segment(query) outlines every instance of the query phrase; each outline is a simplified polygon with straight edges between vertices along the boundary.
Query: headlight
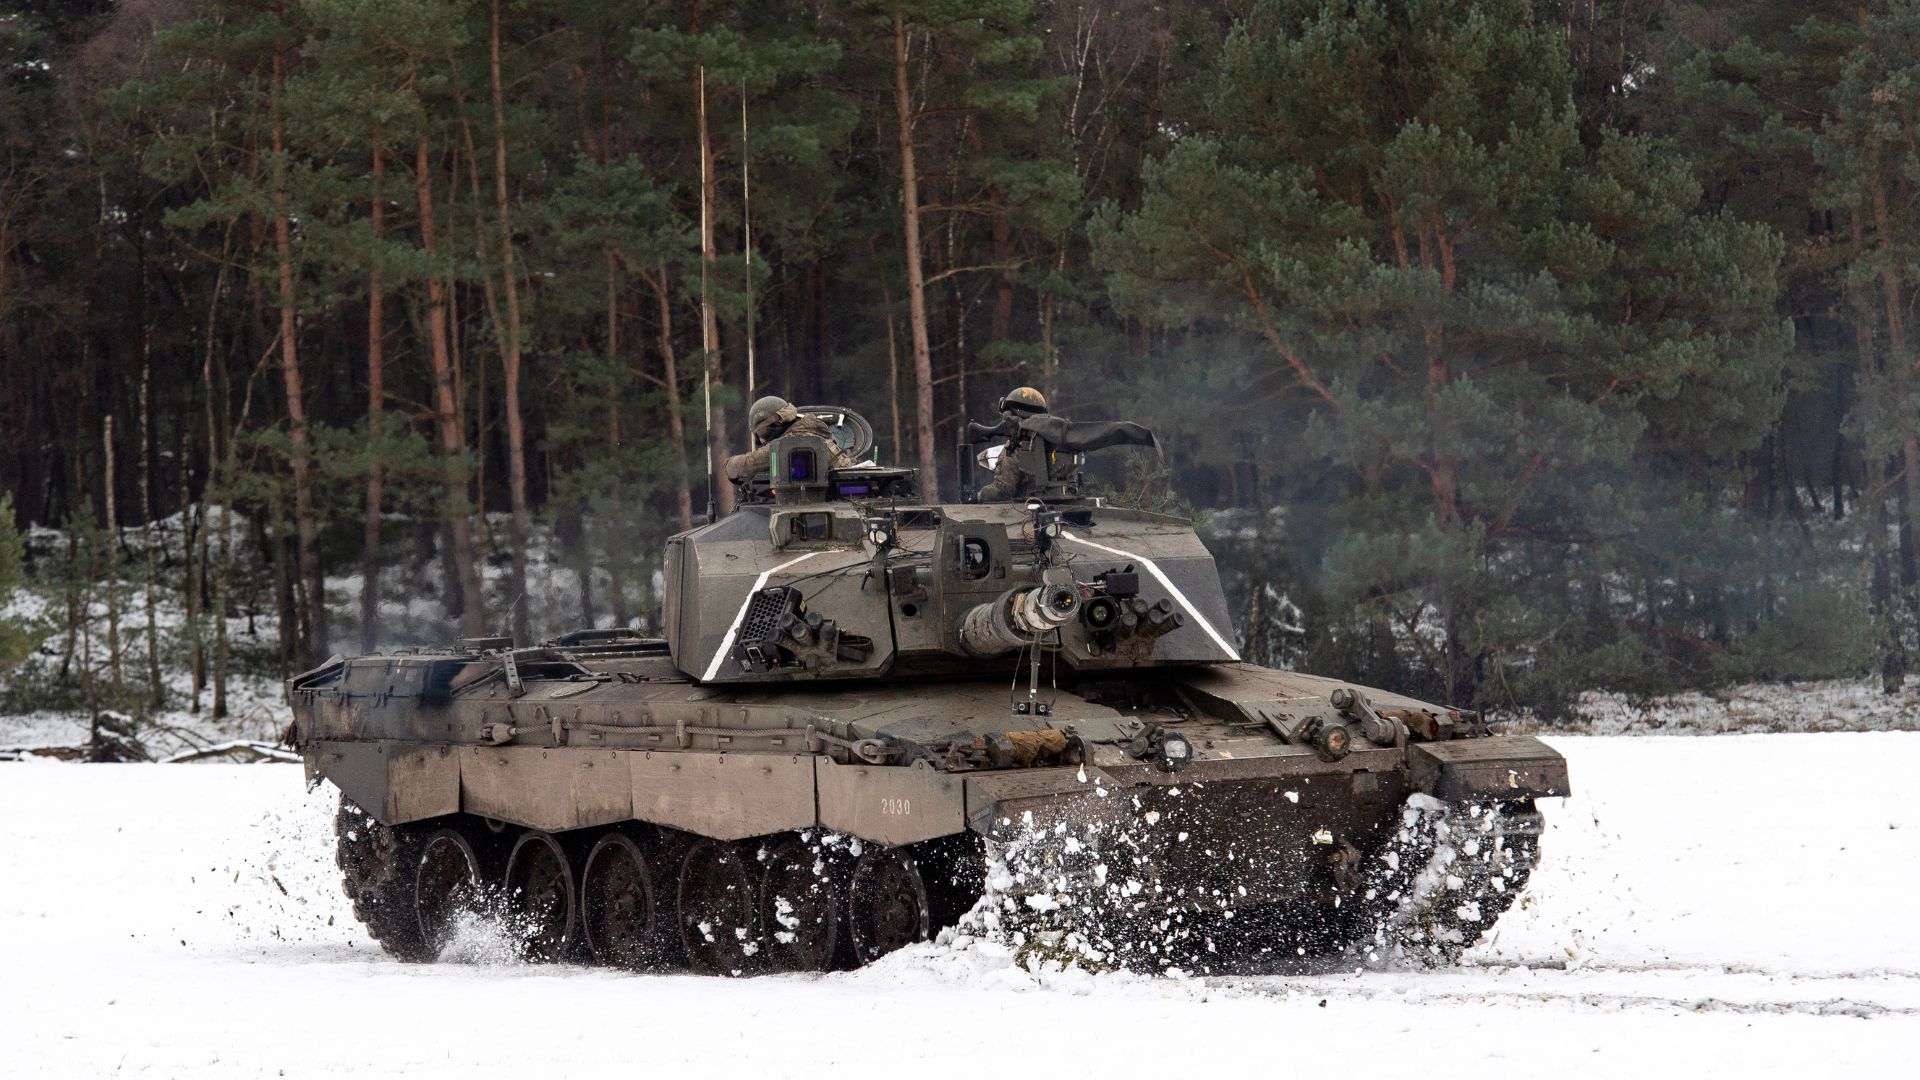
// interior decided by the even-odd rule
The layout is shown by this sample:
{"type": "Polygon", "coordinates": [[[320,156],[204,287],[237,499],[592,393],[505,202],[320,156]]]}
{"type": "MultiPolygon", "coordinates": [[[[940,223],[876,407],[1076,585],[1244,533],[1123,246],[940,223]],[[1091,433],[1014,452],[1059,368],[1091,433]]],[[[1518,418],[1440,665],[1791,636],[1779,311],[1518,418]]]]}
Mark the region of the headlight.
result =
{"type": "Polygon", "coordinates": [[[1311,738],[1311,743],[1317,752],[1327,761],[1336,761],[1344,757],[1351,748],[1351,735],[1344,726],[1336,723],[1325,723],[1318,726],[1311,738]]]}
{"type": "Polygon", "coordinates": [[[1193,749],[1191,743],[1183,736],[1176,734],[1168,734],[1161,737],[1155,748],[1157,765],[1161,771],[1170,773],[1179,771],[1187,766],[1193,758],[1193,749]]]}
{"type": "Polygon", "coordinates": [[[1088,629],[1095,633],[1104,633],[1112,630],[1119,619],[1120,611],[1117,601],[1105,596],[1096,596],[1081,607],[1081,619],[1088,629]]]}

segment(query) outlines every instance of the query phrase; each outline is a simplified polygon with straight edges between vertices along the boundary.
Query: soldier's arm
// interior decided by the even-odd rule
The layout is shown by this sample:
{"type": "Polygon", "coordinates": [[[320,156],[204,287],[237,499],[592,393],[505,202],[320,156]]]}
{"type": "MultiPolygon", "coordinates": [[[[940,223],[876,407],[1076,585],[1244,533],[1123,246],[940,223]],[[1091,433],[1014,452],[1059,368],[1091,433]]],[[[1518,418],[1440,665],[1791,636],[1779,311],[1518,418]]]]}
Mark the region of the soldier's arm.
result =
{"type": "Polygon", "coordinates": [[[858,464],[834,439],[832,430],[824,423],[811,416],[804,416],[787,430],[786,434],[801,434],[815,436],[825,440],[832,449],[832,456],[828,469],[839,469],[852,468],[858,464]]]}
{"type": "Polygon", "coordinates": [[[832,437],[831,432],[824,436],[832,450],[832,457],[829,469],[846,469],[855,467],[860,463],[846,452],[832,437]]]}
{"type": "Polygon", "coordinates": [[[975,498],[984,501],[997,501],[1013,498],[1019,491],[1022,475],[1013,445],[1009,444],[1003,447],[995,468],[993,480],[979,490],[975,498]]]}
{"type": "Polygon", "coordinates": [[[724,462],[724,472],[728,479],[736,482],[747,480],[755,475],[769,470],[771,465],[772,445],[766,444],[745,453],[731,456],[724,462]]]}

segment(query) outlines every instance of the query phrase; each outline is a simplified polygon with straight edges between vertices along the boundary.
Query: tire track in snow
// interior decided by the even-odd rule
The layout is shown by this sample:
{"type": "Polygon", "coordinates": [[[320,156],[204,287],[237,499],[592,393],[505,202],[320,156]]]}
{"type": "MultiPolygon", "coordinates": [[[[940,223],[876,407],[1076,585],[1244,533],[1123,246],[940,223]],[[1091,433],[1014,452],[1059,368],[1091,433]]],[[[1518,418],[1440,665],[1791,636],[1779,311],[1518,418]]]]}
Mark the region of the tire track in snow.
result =
{"type": "Polygon", "coordinates": [[[1296,998],[1303,997],[1422,1006],[1430,1004],[1540,1006],[1564,1005],[1605,1010],[1656,1008],[1675,1011],[1872,1018],[1920,1017],[1920,972],[1897,968],[1815,973],[1772,969],[1757,965],[1667,962],[1619,963],[1548,962],[1539,964],[1472,965],[1450,969],[1366,969],[1364,983],[1355,975],[1224,977],[1201,981],[1211,989],[1232,995],[1296,998]],[[1501,985],[1510,980],[1523,985],[1501,985]]]}
{"type": "Polygon", "coordinates": [[[1219,987],[1225,991],[1256,996],[1334,999],[1420,1005],[1486,1005],[1537,1006],[1566,1005],[1612,1011],[1633,1008],[1654,1008],[1695,1013],[1714,1012],[1749,1015],[1793,1015],[1854,1017],[1864,1019],[1920,1016],[1920,1006],[1908,1006],[1844,997],[1785,1001],[1732,999],[1718,996],[1575,990],[1560,991],[1463,989],[1455,991],[1404,993],[1377,987],[1319,987],[1307,985],[1282,988],[1219,987]]]}
{"type": "Polygon", "coordinates": [[[1570,972],[1600,972],[1626,974],[1653,973],[1692,973],[1716,975],[1753,975],[1796,980],[1896,980],[1920,982],[1920,970],[1881,967],[1853,970],[1811,971],[1778,970],[1752,964],[1728,963],[1690,963],[1679,961],[1648,961],[1644,962],[1545,960],[1509,964],[1489,963],[1465,965],[1461,970],[1481,970],[1495,972],[1511,969],[1516,970],[1570,972]]]}

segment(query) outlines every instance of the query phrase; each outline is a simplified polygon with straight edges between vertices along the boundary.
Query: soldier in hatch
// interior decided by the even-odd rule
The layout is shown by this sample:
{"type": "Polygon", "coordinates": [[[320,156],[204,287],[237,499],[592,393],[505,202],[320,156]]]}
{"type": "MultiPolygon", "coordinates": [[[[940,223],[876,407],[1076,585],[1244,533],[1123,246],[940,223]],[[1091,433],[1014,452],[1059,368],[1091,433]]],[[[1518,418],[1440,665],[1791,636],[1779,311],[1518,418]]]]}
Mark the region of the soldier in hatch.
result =
{"type": "Polygon", "coordinates": [[[724,463],[724,473],[729,480],[738,483],[746,482],[756,475],[769,471],[772,452],[771,441],[785,435],[809,435],[824,439],[835,450],[830,469],[852,468],[855,464],[837,444],[829,427],[815,416],[801,414],[786,400],[777,396],[766,396],[754,402],[749,411],[748,419],[755,448],[745,453],[730,456],[724,463]]]}
{"type": "MultiPolygon", "coordinates": [[[[1014,499],[1035,489],[1043,482],[1043,478],[1029,476],[1021,467],[1017,451],[1031,436],[1016,430],[1001,445],[994,471],[994,479],[979,490],[976,497],[980,501],[1002,501],[1014,499]]],[[[1043,394],[1031,387],[1018,387],[1000,401],[1001,412],[1011,420],[1016,428],[1021,420],[1046,414],[1049,408],[1043,394]]]]}

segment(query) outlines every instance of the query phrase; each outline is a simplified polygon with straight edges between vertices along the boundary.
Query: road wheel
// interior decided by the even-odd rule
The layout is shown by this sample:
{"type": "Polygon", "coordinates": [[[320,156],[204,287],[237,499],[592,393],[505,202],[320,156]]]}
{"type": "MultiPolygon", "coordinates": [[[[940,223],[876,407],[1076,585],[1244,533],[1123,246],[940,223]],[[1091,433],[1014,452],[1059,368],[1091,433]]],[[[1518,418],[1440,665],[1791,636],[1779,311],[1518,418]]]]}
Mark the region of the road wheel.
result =
{"type": "Polygon", "coordinates": [[[392,827],[380,823],[343,795],[336,819],[336,862],[342,873],[342,890],[352,903],[354,914],[384,951],[406,962],[420,962],[434,959],[438,953],[423,939],[414,901],[414,885],[425,830],[417,826],[392,827]]]}
{"type": "Polygon", "coordinates": [[[839,857],[798,833],[789,833],[770,841],[760,849],[761,870],[760,897],[768,966],[775,971],[826,971],[832,966],[842,924],[840,897],[837,882],[839,857]]]}
{"type": "Polygon", "coordinates": [[[766,966],[754,877],[735,845],[707,838],[692,846],[682,864],[677,890],[678,921],[681,939],[693,969],[701,973],[737,976],[757,974],[766,966]]]}
{"type": "Polygon", "coordinates": [[[564,959],[575,932],[576,889],[568,859],[559,842],[547,832],[529,831],[518,839],[509,858],[504,883],[504,900],[513,933],[521,940],[525,958],[539,962],[554,962],[564,959]]]}
{"type": "Polygon", "coordinates": [[[1537,862],[1542,819],[1530,802],[1509,804],[1447,804],[1418,793],[1403,808],[1400,826],[1372,867],[1365,899],[1373,914],[1371,926],[1355,947],[1379,959],[1409,959],[1429,967],[1452,965],[1516,902],[1537,862]]]}
{"type": "Polygon", "coordinates": [[[432,832],[422,840],[417,858],[412,892],[413,906],[421,942],[432,958],[437,958],[457,929],[460,919],[478,909],[483,878],[480,860],[465,834],[450,828],[442,828],[432,832]]]}
{"type": "Polygon", "coordinates": [[[854,862],[847,902],[847,917],[854,963],[864,966],[895,950],[927,938],[931,924],[927,892],[918,864],[906,850],[893,847],[868,847],[854,862]]]}
{"type": "Polygon", "coordinates": [[[663,904],[659,903],[654,865],[631,835],[616,830],[601,837],[588,854],[580,880],[582,930],[591,953],[599,963],[631,970],[644,970],[664,966],[671,954],[673,927],[663,904]]]}

